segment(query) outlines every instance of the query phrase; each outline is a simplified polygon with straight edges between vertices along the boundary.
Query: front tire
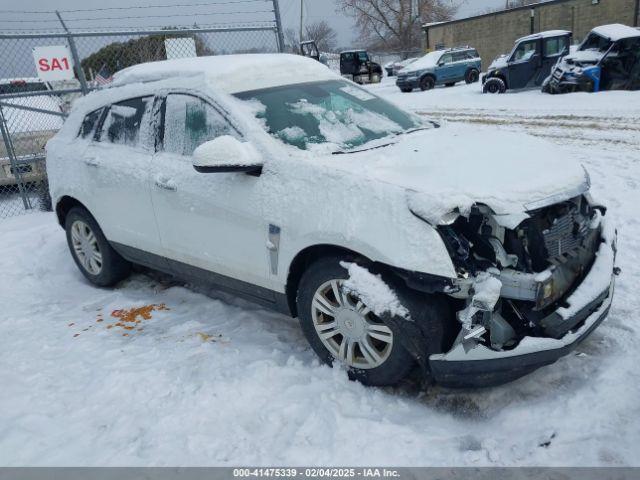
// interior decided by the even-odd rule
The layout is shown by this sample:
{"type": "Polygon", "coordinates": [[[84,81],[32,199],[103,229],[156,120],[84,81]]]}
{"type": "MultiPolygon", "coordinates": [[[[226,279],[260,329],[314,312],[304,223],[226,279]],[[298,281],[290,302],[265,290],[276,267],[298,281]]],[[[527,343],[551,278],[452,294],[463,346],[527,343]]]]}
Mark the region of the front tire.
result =
{"type": "Polygon", "coordinates": [[[411,88],[402,88],[400,89],[402,93],[410,93],[414,90],[411,88]]]}
{"type": "Polygon", "coordinates": [[[302,277],[298,291],[297,300],[298,314],[303,332],[313,350],[324,363],[331,365],[336,361],[340,362],[348,368],[350,378],[371,386],[387,386],[397,384],[408,375],[415,365],[415,361],[387,325],[354,296],[342,291],[341,286],[348,277],[348,271],[340,265],[341,257],[327,257],[317,261],[310,266],[302,277]]]}
{"type": "Polygon", "coordinates": [[[132,266],[114,250],[107,240],[93,216],[86,209],[79,207],[74,207],[68,213],[65,220],[65,227],[68,245],[72,256],[81,273],[92,283],[97,286],[104,287],[111,286],[128,277],[132,266]]]}
{"type": "Polygon", "coordinates": [[[431,90],[436,87],[435,86],[435,80],[434,78],[430,76],[425,76],[427,77],[423,77],[420,81],[420,89],[423,91],[431,90]]]}
{"type": "Polygon", "coordinates": [[[506,92],[506,85],[504,81],[500,78],[496,77],[488,78],[483,87],[483,93],[496,94],[502,94],[506,92]]]}

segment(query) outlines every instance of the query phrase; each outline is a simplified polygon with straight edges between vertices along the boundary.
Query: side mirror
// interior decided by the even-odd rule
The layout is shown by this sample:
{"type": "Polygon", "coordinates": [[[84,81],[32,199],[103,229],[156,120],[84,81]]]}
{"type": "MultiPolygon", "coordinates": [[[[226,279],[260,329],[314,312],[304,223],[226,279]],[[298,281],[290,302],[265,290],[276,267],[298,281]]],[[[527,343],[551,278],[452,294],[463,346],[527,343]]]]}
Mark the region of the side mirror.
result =
{"type": "Polygon", "coordinates": [[[193,156],[193,165],[196,170],[201,173],[217,173],[242,172],[254,175],[259,176],[262,170],[262,164],[260,155],[254,147],[248,143],[242,142],[234,137],[226,135],[204,143],[195,149],[193,156]]]}
{"type": "Polygon", "coordinates": [[[445,65],[445,62],[443,61],[439,61],[438,64],[439,67],[441,67],[445,65]]]}

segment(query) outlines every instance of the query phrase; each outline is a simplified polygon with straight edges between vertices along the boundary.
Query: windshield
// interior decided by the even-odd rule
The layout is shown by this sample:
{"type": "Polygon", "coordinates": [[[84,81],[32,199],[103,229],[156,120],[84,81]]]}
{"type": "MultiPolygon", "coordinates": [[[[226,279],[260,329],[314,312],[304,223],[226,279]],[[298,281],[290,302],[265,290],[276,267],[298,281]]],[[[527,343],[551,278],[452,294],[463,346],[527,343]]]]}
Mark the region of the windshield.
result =
{"type": "Polygon", "coordinates": [[[328,144],[334,149],[347,150],[361,146],[369,142],[422,126],[417,119],[389,103],[366,91],[342,80],[334,80],[284,86],[249,92],[238,93],[235,96],[250,103],[258,119],[264,124],[267,132],[288,144],[306,151],[315,145],[328,144]]]}

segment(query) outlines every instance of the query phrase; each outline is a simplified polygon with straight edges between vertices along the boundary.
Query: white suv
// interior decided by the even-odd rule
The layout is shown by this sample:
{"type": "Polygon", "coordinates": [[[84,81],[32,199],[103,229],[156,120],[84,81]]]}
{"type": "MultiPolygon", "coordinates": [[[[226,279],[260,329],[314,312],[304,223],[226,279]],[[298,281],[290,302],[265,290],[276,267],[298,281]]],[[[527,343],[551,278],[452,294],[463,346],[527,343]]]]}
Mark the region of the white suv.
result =
{"type": "Polygon", "coordinates": [[[395,384],[418,365],[426,377],[446,385],[487,385],[513,380],[566,354],[604,319],[612,301],[616,234],[605,222],[605,208],[591,200],[586,171],[564,158],[559,164],[557,149],[530,136],[507,134],[488,143],[485,132],[468,127],[438,128],[345,80],[314,60],[288,55],[245,55],[173,60],[134,66],[117,74],[112,86],[79,100],[60,133],[47,146],[49,180],[59,222],[66,230],[70,251],[81,272],[95,285],[110,286],[126,277],[133,263],[224,288],[266,306],[297,317],[314,351],[328,364],[336,359],[347,365],[352,377],[372,385],[395,384]]]}

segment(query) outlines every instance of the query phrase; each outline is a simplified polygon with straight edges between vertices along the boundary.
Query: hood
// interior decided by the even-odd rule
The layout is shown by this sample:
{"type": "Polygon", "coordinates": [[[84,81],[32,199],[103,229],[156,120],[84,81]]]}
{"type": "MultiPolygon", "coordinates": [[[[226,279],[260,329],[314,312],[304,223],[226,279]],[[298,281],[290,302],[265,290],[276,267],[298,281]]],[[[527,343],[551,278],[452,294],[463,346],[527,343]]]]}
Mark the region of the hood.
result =
{"type": "Polygon", "coordinates": [[[498,57],[492,62],[488,68],[488,70],[495,70],[501,68],[506,68],[508,64],[507,62],[508,56],[508,55],[503,54],[498,57]]]}
{"type": "Polygon", "coordinates": [[[445,215],[457,210],[464,215],[475,204],[486,204],[495,214],[524,219],[526,212],[568,199],[585,192],[589,189],[589,179],[583,167],[570,159],[570,153],[558,146],[525,134],[489,132],[479,127],[454,126],[407,134],[398,143],[382,148],[335,157],[330,160],[333,167],[344,170],[372,181],[395,185],[406,190],[409,209],[431,223],[439,223],[445,215]]]}
{"type": "Polygon", "coordinates": [[[590,49],[588,50],[581,50],[573,52],[563,58],[563,62],[581,64],[583,63],[594,64],[600,61],[606,52],[590,49]]]}

